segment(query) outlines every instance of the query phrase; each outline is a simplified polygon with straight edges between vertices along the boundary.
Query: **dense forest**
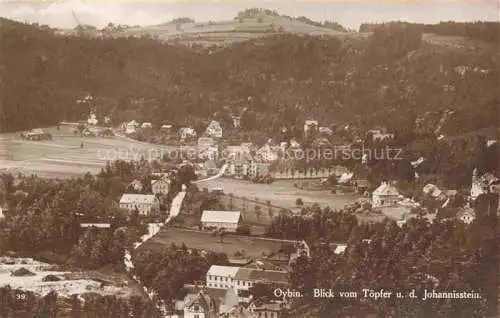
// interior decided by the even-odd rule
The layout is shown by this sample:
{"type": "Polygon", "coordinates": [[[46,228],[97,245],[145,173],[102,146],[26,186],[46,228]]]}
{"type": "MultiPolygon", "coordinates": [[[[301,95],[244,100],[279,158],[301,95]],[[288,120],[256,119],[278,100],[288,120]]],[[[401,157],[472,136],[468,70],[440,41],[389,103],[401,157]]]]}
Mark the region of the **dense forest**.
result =
{"type": "Polygon", "coordinates": [[[206,119],[222,110],[243,114],[242,129],[272,136],[278,134],[281,126],[300,127],[306,117],[320,118],[324,125],[348,123],[369,130],[375,125],[385,126],[390,130],[401,128],[414,128],[416,118],[420,115],[451,109],[456,110],[442,133],[458,134],[496,125],[499,103],[497,86],[498,70],[494,49],[468,50],[448,49],[419,41],[420,31],[404,25],[383,26],[366,40],[346,38],[280,35],[234,44],[229,47],[199,52],[183,46],[173,46],[145,38],[127,38],[107,39],[58,36],[51,29],[43,29],[2,19],[0,23],[0,34],[2,41],[0,59],[2,106],[0,130],[6,132],[53,124],[58,121],[83,119],[91,106],[103,113],[112,113],[115,123],[128,119],[150,121],[157,125],[168,122],[178,126],[200,118],[206,119]],[[89,94],[97,97],[93,105],[77,104],[76,100],[89,94]]]}
{"type": "Polygon", "coordinates": [[[88,293],[81,296],[77,295],[73,295],[70,297],[61,297],[55,292],[51,292],[42,297],[33,293],[11,288],[9,285],[5,287],[0,287],[0,317],[5,318],[30,317],[51,318],[89,318],[93,317],[110,318],[123,318],[127,317],[146,318],[158,318],[162,316],[152,304],[152,303],[139,296],[133,296],[129,299],[125,299],[110,295],[106,296],[102,296],[94,293],[88,293]]]}
{"type": "MultiPolygon", "coordinates": [[[[408,23],[418,28],[421,32],[447,36],[461,36],[469,39],[490,42],[497,42],[500,36],[500,23],[496,22],[486,22],[478,21],[473,23],[467,22],[444,21],[437,24],[408,23]]],[[[372,32],[382,24],[370,23],[365,23],[360,26],[359,32],[372,32]]]]}
{"type": "Polygon", "coordinates": [[[147,162],[132,163],[118,161],[108,165],[96,176],[88,174],[82,177],[66,180],[45,179],[29,176],[17,176],[17,181],[11,174],[0,174],[1,179],[6,189],[5,197],[9,212],[5,219],[0,220],[0,252],[11,251],[35,255],[43,260],[80,268],[97,268],[108,265],[122,269],[124,250],[130,248],[147,230],[147,226],[133,213],[129,215],[117,207],[116,203],[130,182],[136,178],[140,180],[150,174],[151,168],[147,162]],[[96,228],[80,229],[80,223],[110,223],[111,231],[100,232],[96,228]]]}
{"type": "Polygon", "coordinates": [[[229,265],[227,255],[222,253],[206,252],[202,253],[196,250],[188,250],[186,245],[179,246],[173,245],[159,251],[155,250],[140,250],[133,256],[135,265],[134,272],[140,279],[144,286],[155,291],[160,298],[165,302],[167,309],[171,311],[174,309],[171,301],[176,297],[181,299],[186,295],[178,295],[184,284],[198,284],[205,281],[205,275],[211,265],[229,265]]]}
{"type": "Polygon", "coordinates": [[[400,228],[393,221],[371,224],[359,224],[355,216],[345,211],[333,211],[317,207],[309,218],[278,216],[269,229],[267,234],[277,238],[305,239],[312,247],[312,258],[301,257],[294,263],[290,278],[292,288],[303,291],[305,297],[295,302],[289,317],[365,317],[370,314],[380,317],[481,317],[495,312],[498,289],[498,247],[500,243],[495,217],[483,215],[469,227],[458,221],[436,221],[430,224],[425,219],[412,219],[400,228]],[[421,299],[371,299],[362,297],[362,289],[368,287],[374,290],[401,291],[406,293],[414,289],[421,297],[424,290],[459,291],[476,291],[482,295],[482,299],[433,299],[425,301],[421,299]],[[359,296],[353,299],[334,298],[330,299],[311,297],[312,288],[322,288],[337,291],[356,291],[359,296]],[[335,254],[335,243],[332,248],[329,242],[343,242],[348,242],[348,248],[342,256],[335,254]]]}

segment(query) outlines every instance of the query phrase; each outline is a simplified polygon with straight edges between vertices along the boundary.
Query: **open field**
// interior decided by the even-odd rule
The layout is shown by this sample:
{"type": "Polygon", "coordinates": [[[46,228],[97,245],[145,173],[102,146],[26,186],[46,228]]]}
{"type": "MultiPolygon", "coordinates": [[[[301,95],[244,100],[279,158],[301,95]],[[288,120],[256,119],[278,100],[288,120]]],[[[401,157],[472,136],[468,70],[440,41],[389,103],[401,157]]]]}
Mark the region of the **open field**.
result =
{"type": "MultiPolygon", "coordinates": [[[[276,181],[271,184],[258,184],[248,181],[238,180],[222,178],[215,181],[211,181],[200,184],[200,188],[207,188],[211,191],[219,185],[223,188],[225,194],[231,193],[235,196],[241,197],[245,197],[251,200],[257,200],[265,204],[268,199],[272,205],[282,207],[286,209],[297,210],[295,203],[297,198],[301,198],[306,206],[316,203],[323,207],[328,206],[333,209],[342,209],[346,204],[362,197],[354,194],[332,194],[329,190],[321,191],[310,191],[299,189],[292,186],[295,181],[289,180],[280,180],[276,181]]],[[[265,214],[266,210],[261,210],[265,214]]]]}
{"type": "Polygon", "coordinates": [[[253,237],[238,236],[229,234],[224,237],[222,243],[219,237],[213,237],[211,232],[202,232],[182,229],[178,228],[164,227],[158,234],[142,245],[139,249],[150,249],[155,250],[167,247],[173,243],[180,246],[184,243],[189,248],[224,253],[231,257],[238,251],[244,250],[247,257],[254,258],[260,258],[263,254],[268,255],[276,253],[280,250],[282,244],[280,242],[264,240],[253,237]]]}
{"type": "Polygon", "coordinates": [[[73,134],[73,127],[64,125],[60,127],[59,131],[54,127],[43,129],[53,135],[53,141],[30,141],[21,139],[18,133],[4,134],[0,135],[0,170],[6,170],[15,174],[19,172],[27,174],[35,173],[41,177],[50,177],[63,178],[81,175],[87,172],[96,173],[105,165],[106,161],[139,159],[143,156],[147,159],[168,150],[173,147],[153,145],[118,136],[114,137],[80,137],[73,134]],[[79,148],[83,141],[84,147],[79,148]]]}
{"type": "MultiPolygon", "coordinates": [[[[358,33],[354,32],[347,33],[323,27],[315,26],[291,18],[279,16],[271,16],[263,15],[260,20],[253,18],[247,18],[240,21],[236,20],[186,23],[169,23],[161,25],[134,27],[124,29],[108,30],[101,32],[97,31],[95,35],[99,35],[111,37],[135,37],[150,36],[162,41],[172,43],[180,43],[190,45],[195,44],[205,46],[217,45],[222,46],[255,38],[267,36],[279,33],[283,33],[303,35],[325,35],[341,37],[356,37],[363,36],[358,33]]],[[[60,33],[69,34],[74,33],[74,30],[64,30],[60,33]]]]}

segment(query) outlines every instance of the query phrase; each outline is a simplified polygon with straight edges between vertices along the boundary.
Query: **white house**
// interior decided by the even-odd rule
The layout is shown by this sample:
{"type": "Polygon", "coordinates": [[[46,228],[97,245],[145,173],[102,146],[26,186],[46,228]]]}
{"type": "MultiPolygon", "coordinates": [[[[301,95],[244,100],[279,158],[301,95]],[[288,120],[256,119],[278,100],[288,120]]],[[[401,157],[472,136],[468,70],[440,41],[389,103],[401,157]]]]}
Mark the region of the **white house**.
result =
{"type": "Polygon", "coordinates": [[[393,184],[383,181],[379,187],[372,193],[372,206],[374,207],[391,206],[397,204],[400,198],[400,193],[393,184]]]}
{"type": "Polygon", "coordinates": [[[137,207],[137,209],[141,215],[149,215],[154,213],[158,211],[160,203],[158,199],[155,195],[151,194],[123,194],[120,200],[119,204],[120,208],[128,210],[130,212],[134,211],[137,207]]]}
{"type": "Polygon", "coordinates": [[[206,283],[208,288],[225,289],[231,288],[233,285],[233,281],[236,274],[239,269],[239,267],[212,265],[208,271],[206,275],[206,283]]]}
{"type": "Polygon", "coordinates": [[[125,133],[130,134],[135,132],[139,125],[137,121],[133,120],[129,122],[126,125],[125,133]]]}
{"type": "Polygon", "coordinates": [[[152,124],[149,122],[143,122],[141,126],[141,128],[152,128],[152,124]]]}
{"type": "Polygon", "coordinates": [[[193,138],[197,136],[196,132],[193,128],[189,127],[181,127],[179,131],[180,138],[183,140],[190,138],[193,138]]]}
{"type": "Polygon", "coordinates": [[[295,138],[292,138],[290,141],[290,147],[293,148],[300,148],[300,143],[297,142],[295,138]]]}
{"type": "Polygon", "coordinates": [[[372,136],[372,140],[375,141],[377,140],[381,141],[387,139],[392,139],[394,138],[394,134],[390,133],[386,133],[385,130],[379,129],[373,129],[368,131],[372,136]]]}
{"type": "Polygon", "coordinates": [[[162,194],[164,195],[168,194],[168,193],[170,189],[171,180],[165,177],[155,180],[151,180],[151,183],[152,193],[156,195],[162,194]]]}
{"type": "Polygon", "coordinates": [[[226,289],[232,288],[238,296],[240,302],[248,302],[250,299],[248,290],[257,283],[264,283],[273,284],[279,286],[288,286],[288,272],[284,271],[255,268],[237,267],[212,265],[206,275],[207,288],[226,289]]]}
{"type": "Polygon", "coordinates": [[[217,138],[221,138],[222,136],[222,128],[219,122],[212,120],[208,126],[205,133],[209,136],[212,137],[217,138]]]}
{"type": "Polygon", "coordinates": [[[314,120],[306,120],[304,124],[304,134],[307,134],[309,130],[313,129],[318,127],[318,121],[314,120]]]}
{"type": "Polygon", "coordinates": [[[203,227],[214,227],[219,229],[222,228],[229,232],[235,232],[237,229],[241,220],[241,213],[238,211],[215,211],[205,210],[202,215],[201,220],[203,227]]]}
{"type": "Polygon", "coordinates": [[[87,123],[90,125],[97,125],[98,121],[96,117],[96,114],[92,111],[91,110],[88,120],[87,118],[87,123]]]}
{"type": "Polygon", "coordinates": [[[172,125],[168,124],[163,124],[160,129],[160,131],[165,132],[170,132],[171,128],[172,130],[172,125]]]}
{"type": "Polygon", "coordinates": [[[0,205],[0,219],[6,218],[5,217],[5,216],[3,212],[3,209],[0,205]]]}
{"type": "Polygon", "coordinates": [[[102,228],[107,229],[111,228],[111,224],[109,223],[80,223],[80,227],[83,228],[102,228]]]}

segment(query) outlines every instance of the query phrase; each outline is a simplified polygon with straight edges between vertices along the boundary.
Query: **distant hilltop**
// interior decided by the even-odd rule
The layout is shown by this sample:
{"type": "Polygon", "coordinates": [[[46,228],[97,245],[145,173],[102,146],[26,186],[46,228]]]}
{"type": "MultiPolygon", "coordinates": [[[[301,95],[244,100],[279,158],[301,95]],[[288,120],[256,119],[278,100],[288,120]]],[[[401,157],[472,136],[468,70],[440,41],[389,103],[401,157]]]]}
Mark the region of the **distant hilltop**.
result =
{"type": "Polygon", "coordinates": [[[284,15],[272,10],[256,8],[250,8],[237,13],[233,20],[197,22],[193,19],[188,17],[178,17],[170,21],[158,25],[146,26],[138,26],[118,25],[111,23],[101,29],[88,25],[81,24],[73,29],[59,29],[58,33],[66,35],[84,35],[92,37],[149,37],[164,42],[192,45],[197,44],[205,47],[214,45],[225,46],[234,43],[280,33],[302,35],[319,35],[342,36],[355,35],[355,31],[348,29],[334,21],[327,21],[319,22],[303,16],[295,17],[284,15]]]}

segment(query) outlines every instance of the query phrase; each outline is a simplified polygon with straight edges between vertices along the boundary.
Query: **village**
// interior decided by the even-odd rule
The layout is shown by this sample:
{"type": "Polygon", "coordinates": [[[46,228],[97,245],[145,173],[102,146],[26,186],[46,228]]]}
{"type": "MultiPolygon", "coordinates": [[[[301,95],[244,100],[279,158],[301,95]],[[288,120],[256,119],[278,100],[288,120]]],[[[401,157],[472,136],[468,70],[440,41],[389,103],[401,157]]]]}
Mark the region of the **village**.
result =
{"type": "MultiPolygon", "coordinates": [[[[306,240],[288,240],[265,237],[264,233],[277,217],[286,216],[309,218],[314,214],[315,206],[323,205],[342,209],[355,216],[361,222],[374,223],[389,218],[402,227],[413,218],[426,220],[430,223],[437,219],[456,219],[469,226],[476,218],[476,205],[486,204],[488,213],[497,213],[500,178],[490,173],[479,174],[476,168],[471,173],[470,191],[466,193],[429,183],[409,194],[400,188],[400,182],[385,178],[375,185],[369,179],[370,153],[363,153],[358,157],[353,156],[359,143],[389,142],[396,136],[382,128],[372,129],[363,136],[359,134],[353,135],[351,143],[332,144],[335,131],[311,119],[304,122],[303,135],[310,138],[309,145],[323,155],[325,150],[336,148],[353,157],[341,159],[305,158],[307,151],[296,139],[276,141],[271,138],[260,147],[250,141],[229,142],[225,137],[221,124],[213,119],[200,135],[192,127],[182,127],[175,131],[170,123],[155,128],[150,122],[139,123],[134,120],[112,127],[110,117],[105,116],[101,127],[93,111],[88,119],[75,124],[74,134],[81,138],[81,148],[92,138],[126,138],[137,139],[145,135],[168,141],[172,149],[178,150],[147,160],[156,162],[148,175],[144,175],[128,182],[116,205],[127,215],[139,218],[150,224],[166,224],[152,232],[137,250],[159,251],[171,244],[186,245],[190,254],[192,250],[227,254],[229,265],[211,265],[203,280],[187,283],[178,291],[169,314],[192,318],[205,317],[280,317],[294,300],[269,291],[289,288],[289,276],[293,263],[300,257],[311,257],[311,251],[306,240]],[[187,169],[195,174],[188,182],[205,193],[205,202],[211,198],[220,203],[211,205],[222,209],[203,209],[205,203],[183,203],[184,195],[176,205],[173,198],[191,190],[183,184],[181,190],[173,186],[180,171],[187,169]],[[288,191],[287,202],[272,192],[279,188],[281,192],[288,191]],[[342,165],[342,160],[350,161],[351,168],[342,165]],[[315,194],[323,198],[315,201],[315,194]],[[486,199],[496,195],[496,200],[486,199]]],[[[42,129],[35,129],[21,134],[24,139],[50,142],[53,137],[42,129]]],[[[109,223],[96,219],[79,224],[83,228],[110,229],[109,223]]],[[[335,254],[342,255],[348,248],[347,239],[343,242],[327,242],[335,254]]],[[[410,162],[412,176],[418,181],[418,167],[426,162],[426,158],[420,157],[410,162]]],[[[9,207],[2,201],[0,219],[9,215],[9,207]]],[[[238,127],[240,118],[233,116],[233,129],[238,127]]],[[[497,145],[497,140],[488,140],[488,147],[497,145]]]]}

